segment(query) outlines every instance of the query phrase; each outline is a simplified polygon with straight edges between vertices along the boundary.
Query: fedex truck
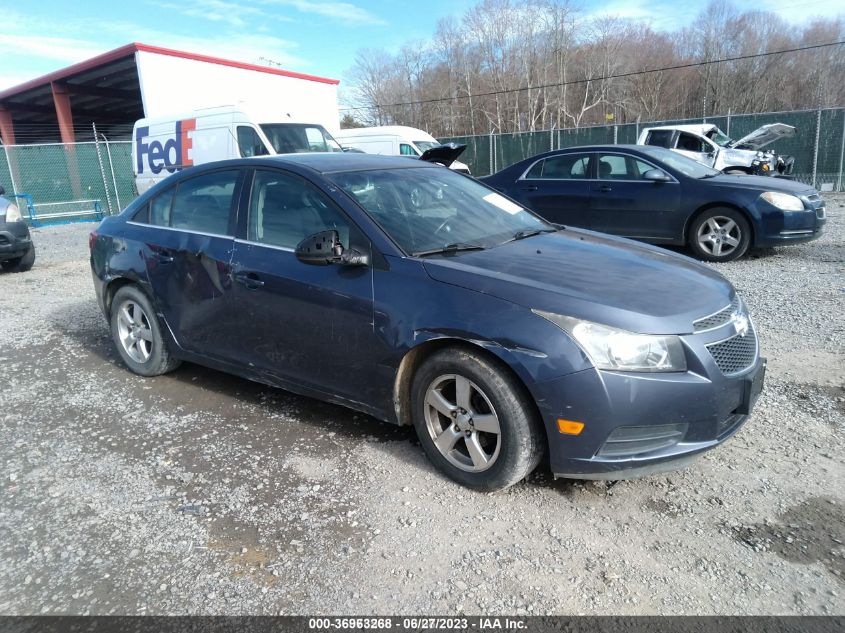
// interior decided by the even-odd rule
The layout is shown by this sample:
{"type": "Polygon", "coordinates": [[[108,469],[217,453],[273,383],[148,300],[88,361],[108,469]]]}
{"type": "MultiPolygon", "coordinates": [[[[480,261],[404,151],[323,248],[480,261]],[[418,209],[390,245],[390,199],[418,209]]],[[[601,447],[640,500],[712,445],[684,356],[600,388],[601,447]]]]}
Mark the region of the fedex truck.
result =
{"type": "Polygon", "coordinates": [[[135,122],[132,139],[132,160],[137,192],[142,193],[167,176],[186,167],[223,159],[304,152],[342,152],[341,147],[321,123],[295,120],[287,116],[258,116],[242,106],[223,106],[198,110],[181,116],[146,118],[135,122]]]}

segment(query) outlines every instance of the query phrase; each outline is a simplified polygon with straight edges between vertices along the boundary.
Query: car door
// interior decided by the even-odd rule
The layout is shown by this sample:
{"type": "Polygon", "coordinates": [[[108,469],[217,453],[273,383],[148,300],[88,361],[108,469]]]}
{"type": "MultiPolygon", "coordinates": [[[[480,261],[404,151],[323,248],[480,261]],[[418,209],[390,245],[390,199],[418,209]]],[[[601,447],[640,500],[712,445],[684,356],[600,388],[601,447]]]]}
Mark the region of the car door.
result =
{"type": "Polygon", "coordinates": [[[310,265],[297,260],[294,249],[307,236],[326,230],[337,230],[344,247],[353,246],[363,253],[370,253],[371,246],[368,239],[327,195],[301,176],[286,171],[257,169],[252,176],[246,221],[241,222],[232,260],[234,285],[233,296],[241,317],[242,362],[272,376],[364,402],[374,387],[367,378],[375,361],[371,357],[376,349],[373,321],[373,271],[370,266],[310,265]]]}
{"type": "Polygon", "coordinates": [[[597,178],[591,181],[590,212],[592,229],[617,235],[655,240],[670,239],[674,236],[676,223],[671,219],[679,213],[680,195],[680,184],[673,178],[663,183],[643,178],[645,173],[658,167],[641,158],[621,152],[602,152],[597,155],[597,178]]]}
{"type": "Polygon", "coordinates": [[[591,153],[568,153],[542,159],[532,165],[508,192],[512,197],[550,222],[586,228],[590,228],[590,217],[589,210],[590,188],[589,177],[591,166],[591,153]]]}
{"type": "Polygon", "coordinates": [[[180,181],[154,198],[146,210],[147,216],[139,219],[151,225],[143,250],[147,274],[158,311],[163,315],[178,344],[185,350],[218,359],[225,359],[231,354],[226,345],[231,337],[232,322],[229,307],[231,296],[230,262],[233,250],[236,207],[245,172],[237,168],[209,172],[180,181]]]}

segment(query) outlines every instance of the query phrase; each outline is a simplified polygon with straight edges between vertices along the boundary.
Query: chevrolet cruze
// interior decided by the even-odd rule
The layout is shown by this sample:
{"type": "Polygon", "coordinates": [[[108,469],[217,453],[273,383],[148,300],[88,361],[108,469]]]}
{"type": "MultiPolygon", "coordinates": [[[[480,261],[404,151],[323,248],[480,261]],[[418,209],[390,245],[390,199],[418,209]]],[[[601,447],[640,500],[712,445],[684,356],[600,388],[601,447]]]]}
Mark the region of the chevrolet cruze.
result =
{"type": "Polygon", "coordinates": [[[726,278],[691,259],[655,247],[579,229],[558,228],[486,186],[440,166],[408,159],[354,154],[304,154],[211,163],[172,175],[138,198],[118,216],[106,218],[90,237],[91,263],[97,298],[108,320],[117,351],[131,370],[146,377],[167,373],[186,360],[352,408],[396,424],[413,425],[430,460],[445,474],[472,489],[495,490],[520,481],[547,455],[552,472],[561,477],[618,479],[676,468],[732,436],[746,420],[761,389],[765,367],[746,306],[726,278]]]}

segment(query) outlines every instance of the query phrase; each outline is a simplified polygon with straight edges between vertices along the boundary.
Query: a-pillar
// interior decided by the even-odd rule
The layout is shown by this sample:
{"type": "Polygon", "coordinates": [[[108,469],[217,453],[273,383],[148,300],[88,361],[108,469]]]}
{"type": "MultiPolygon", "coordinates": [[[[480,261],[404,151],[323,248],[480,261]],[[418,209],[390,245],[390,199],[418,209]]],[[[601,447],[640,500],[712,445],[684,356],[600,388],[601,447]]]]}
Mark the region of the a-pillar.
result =
{"type": "Polygon", "coordinates": [[[63,83],[51,82],[54,103],[62,142],[65,148],[65,154],[70,184],[77,200],[82,198],[82,190],[77,161],[73,120],[69,93],[63,83]]]}

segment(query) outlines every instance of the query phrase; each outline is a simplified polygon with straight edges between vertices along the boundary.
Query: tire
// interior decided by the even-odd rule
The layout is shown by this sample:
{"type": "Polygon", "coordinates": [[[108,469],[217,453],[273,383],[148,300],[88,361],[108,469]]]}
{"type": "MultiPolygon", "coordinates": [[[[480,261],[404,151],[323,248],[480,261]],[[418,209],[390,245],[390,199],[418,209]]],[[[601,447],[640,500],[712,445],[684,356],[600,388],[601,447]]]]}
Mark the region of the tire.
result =
{"type": "Polygon", "coordinates": [[[461,348],[449,348],[434,353],[419,367],[412,382],[411,395],[412,419],[420,441],[429,459],[441,472],[462,485],[481,491],[500,490],[521,481],[534,470],[542,458],[546,447],[544,434],[533,400],[517,379],[480,353],[461,348]]]}
{"type": "Polygon", "coordinates": [[[713,262],[724,262],[731,261],[743,256],[748,251],[751,241],[751,229],[749,223],[741,213],[735,210],[727,208],[714,208],[706,211],[696,218],[690,226],[688,233],[688,243],[695,256],[703,260],[713,262]]]}
{"type": "Polygon", "coordinates": [[[0,265],[6,272],[24,272],[28,271],[33,267],[35,260],[35,249],[34,244],[31,243],[28,251],[23,256],[3,262],[0,265]]]}
{"type": "Polygon", "coordinates": [[[161,331],[161,327],[150,301],[142,291],[135,286],[128,285],[119,289],[112,300],[110,316],[110,326],[112,337],[118,352],[126,365],[135,373],[144,376],[157,376],[171,371],[179,367],[180,361],[172,356],[161,331]]]}

